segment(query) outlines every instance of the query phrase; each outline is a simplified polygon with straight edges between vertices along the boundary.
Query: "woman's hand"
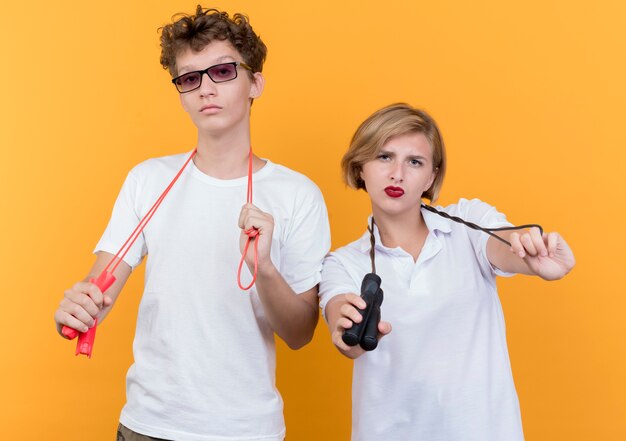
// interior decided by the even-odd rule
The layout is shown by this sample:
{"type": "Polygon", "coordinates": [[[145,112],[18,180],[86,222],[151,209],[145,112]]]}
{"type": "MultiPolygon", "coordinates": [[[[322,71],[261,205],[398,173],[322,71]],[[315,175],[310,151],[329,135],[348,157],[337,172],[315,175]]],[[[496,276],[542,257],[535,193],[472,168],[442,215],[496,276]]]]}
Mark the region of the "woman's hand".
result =
{"type": "Polygon", "coordinates": [[[509,239],[511,246],[510,251],[522,259],[532,273],[546,280],[557,280],[565,276],[575,266],[575,259],[572,251],[563,238],[556,232],[545,233],[541,234],[538,228],[531,228],[528,232],[522,233],[514,232],[510,234],[509,239]]]}
{"type": "MultiPolygon", "coordinates": [[[[344,331],[352,327],[354,323],[359,323],[364,319],[358,309],[365,309],[367,303],[359,296],[352,293],[337,296],[330,300],[326,307],[331,333],[331,338],[334,345],[345,355],[350,358],[355,359],[362,355],[365,351],[358,345],[354,346],[348,346],[342,339],[344,331]],[[334,324],[330,324],[332,320],[334,320],[334,324]]],[[[378,325],[378,340],[391,332],[392,328],[390,323],[381,320],[378,325]]]]}

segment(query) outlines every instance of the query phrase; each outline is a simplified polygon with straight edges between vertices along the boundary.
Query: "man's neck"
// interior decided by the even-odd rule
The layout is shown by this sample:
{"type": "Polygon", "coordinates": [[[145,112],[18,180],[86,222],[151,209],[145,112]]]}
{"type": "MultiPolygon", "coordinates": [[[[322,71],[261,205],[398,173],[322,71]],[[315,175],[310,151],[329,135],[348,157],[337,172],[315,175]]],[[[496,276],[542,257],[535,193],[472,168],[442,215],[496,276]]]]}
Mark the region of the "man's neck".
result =
{"type": "MultiPolygon", "coordinates": [[[[208,175],[220,179],[234,179],[248,175],[248,160],[251,147],[249,132],[244,132],[244,134],[230,135],[211,135],[204,133],[199,133],[197,149],[198,151],[194,159],[194,163],[199,170],[208,175]]],[[[263,166],[264,162],[254,156],[253,161],[253,170],[257,170],[263,166]]]]}

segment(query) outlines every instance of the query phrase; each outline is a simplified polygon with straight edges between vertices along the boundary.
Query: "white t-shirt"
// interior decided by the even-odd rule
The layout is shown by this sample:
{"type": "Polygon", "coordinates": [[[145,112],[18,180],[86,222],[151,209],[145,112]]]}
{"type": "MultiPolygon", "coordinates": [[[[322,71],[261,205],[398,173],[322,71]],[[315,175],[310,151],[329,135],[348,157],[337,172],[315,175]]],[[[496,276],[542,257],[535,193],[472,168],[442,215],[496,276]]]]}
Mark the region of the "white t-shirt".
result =
{"type": "MultiPolygon", "coordinates": [[[[134,431],[154,437],[179,441],[250,440],[279,441],[284,438],[283,402],[275,384],[275,352],[274,337],[256,290],[244,291],[238,289],[236,272],[240,259],[238,217],[246,199],[247,177],[223,181],[204,175],[191,161],[124,260],[135,268],[148,253],[144,293],[140,304],[133,349],[135,362],[127,373],[127,402],[121,413],[120,422],[134,431]]],[[[322,259],[331,246],[326,208],[320,190],[307,177],[267,160],[267,164],[253,175],[255,206],[273,215],[275,223],[271,251],[272,261],[293,290],[300,294],[320,282],[322,259]]],[[[144,161],[129,173],[114,207],[110,222],[95,250],[115,253],[187,159],[188,153],[144,161]]],[[[247,286],[252,276],[244,263],[241,283],[247,286]]]]}
{"type": "MultiPolygon", "coordinates": [[[[509,361],[503,314],[497,293],[495,279],[496,274],[506,275],[492,266],[486,257],[487,234],[421,209],[429,232],[417,262],[401,248],[390,249],[383,246],[376,228],[376,270],[381,279],[384,298],[381,308],[382,319],[392,324],[393,331],[381,340],[378,348],[359,357],[354,363],[352,433],[352,441],[518,441],[523,440],[520,412],[509,361]]],[[[351,292],[359,294],[361,282],[365,274],[371,272],[369,231],[360,239],[333,252],[325,259],[320,290],[322,309],[334,295],[351,292]]],[[[485,227],[510,226],[504,216],[488,205],[478,200],[463,200],[440,210],[485,227]]]]}

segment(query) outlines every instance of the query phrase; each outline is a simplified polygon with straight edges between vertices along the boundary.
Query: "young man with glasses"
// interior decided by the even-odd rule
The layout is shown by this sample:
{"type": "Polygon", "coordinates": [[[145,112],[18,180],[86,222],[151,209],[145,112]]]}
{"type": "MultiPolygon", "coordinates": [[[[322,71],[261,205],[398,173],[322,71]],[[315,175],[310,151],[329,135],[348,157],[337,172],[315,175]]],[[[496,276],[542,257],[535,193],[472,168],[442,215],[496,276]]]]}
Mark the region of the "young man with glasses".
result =
{"type": "Polygon", "coordinates": [[[330,246],[328,219],[321,191],[303,175],[252,155],[250,139],[250,110],[253,99],[260,97],[265,82],[261,72],[267,49],[242,15],[198,8],[195,15],[181,17],[161,29],[161,63],[171,74],[185,111],[189,114],[198,131],[196,152],[150,222],[114,272],[116,281],[104,296],[95,284],[86,282],[100,273],[188,158],[189,153],[148,160],[131,170],[115,204],[111,220],[96,249],[97,258],[88,278],[69,289],[54,316],[59,333],[64,325],[83,332],[107,315],[134,267],[148,254],[144,295],[140,304],[134,346],[134,363],[127,374],[127,400],[120,417],[118,440],[248,440],[281,441],[285,434],[281,398],[275,386],[275,361],[274,332],[294,349],[309,343],[318,319],[317,290],[323,258],[330,246]],[[243,253],[250,273],[240,275],[247,283],[255,272],[257,281],[248,292],[237,287],[237,268],[243,253]],[[246,202],[249,169],[254,183],[254,204],[246,202]],[[250,234],[251,246],[244,247],[250,234]]]}

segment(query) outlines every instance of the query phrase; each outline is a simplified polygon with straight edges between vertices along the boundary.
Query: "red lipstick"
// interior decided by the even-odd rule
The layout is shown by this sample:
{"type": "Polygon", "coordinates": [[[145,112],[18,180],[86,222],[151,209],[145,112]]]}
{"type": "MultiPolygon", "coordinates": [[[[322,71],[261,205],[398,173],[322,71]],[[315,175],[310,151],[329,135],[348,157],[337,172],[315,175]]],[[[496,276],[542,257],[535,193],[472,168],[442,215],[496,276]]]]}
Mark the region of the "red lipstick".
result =
{"type": "Polygon", "coordinates": [[[393,186],[389,186],[384,189],[384,190],[387,195],[393,198],[398,198],[404,195],[404,191],[402,188],[393,186]]]}

